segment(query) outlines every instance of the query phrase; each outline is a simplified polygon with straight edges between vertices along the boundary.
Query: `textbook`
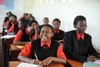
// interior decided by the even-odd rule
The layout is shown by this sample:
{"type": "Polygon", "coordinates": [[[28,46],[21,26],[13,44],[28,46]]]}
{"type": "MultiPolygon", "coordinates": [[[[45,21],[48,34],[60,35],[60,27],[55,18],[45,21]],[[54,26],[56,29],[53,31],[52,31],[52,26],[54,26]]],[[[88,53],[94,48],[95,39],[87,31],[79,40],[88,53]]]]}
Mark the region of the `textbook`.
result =
{"type": "Polygon", "coordinates": [[[5,35],[1,37],[1,39],[4,38],[8,39],[11,38],[15,37],[17,35],[5,35]]]}
{"type": "Polygon", "coordinates": [[[16,67],[39,67],[39,65],[26,63],[22,62],[16,67]]]}

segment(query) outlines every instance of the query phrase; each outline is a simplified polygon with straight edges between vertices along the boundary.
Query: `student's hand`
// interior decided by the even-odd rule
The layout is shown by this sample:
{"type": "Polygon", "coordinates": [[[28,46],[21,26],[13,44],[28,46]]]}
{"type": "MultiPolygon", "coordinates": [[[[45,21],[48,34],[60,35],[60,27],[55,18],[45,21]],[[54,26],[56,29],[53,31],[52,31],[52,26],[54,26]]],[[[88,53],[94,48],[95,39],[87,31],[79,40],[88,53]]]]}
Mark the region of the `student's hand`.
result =
{"type": "Polygon", "coordinates": [[[98,58],[100,61],[100,54],[98,54],[98,58]]]}
{"type": "Polygon", "coordinates": [[[35,25],[34,28],[36,30],[38,30],[38,25],[35,25]]]}
{"type": "Polygon", "coordinates": [[[54,57],[49,57],[47,58],[41,62],[40,66],[47,66],[53,61],[54,57]]]}
{"type": "Polygon", "coordinates": [[[41,61],[35,59],[34,61],[34,65],[35,64],[39,65],[41,62],[41,61]]]}
{"type": "Polygon", "coordinates": [[[94,56],[92,55],[88,57],[87,60],[88,61],[89,61],[93,62],[97,60],[98,59],[94,56]]]}
{"type": "Polygon", "coordinates": [[[36,64],[38,65],[42,62],[41,61],[35,59],[29,62],[32,64],[36,64]]]}

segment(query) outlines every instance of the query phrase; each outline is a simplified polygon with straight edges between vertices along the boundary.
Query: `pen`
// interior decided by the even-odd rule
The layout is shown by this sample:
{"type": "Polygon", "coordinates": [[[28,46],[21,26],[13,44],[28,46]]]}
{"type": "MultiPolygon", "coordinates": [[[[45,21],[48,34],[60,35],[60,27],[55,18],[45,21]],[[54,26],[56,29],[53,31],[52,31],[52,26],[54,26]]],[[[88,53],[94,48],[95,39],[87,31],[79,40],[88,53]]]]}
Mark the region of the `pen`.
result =
{"type": "Polygon", "coordinates": [[[30,41],[32,41],[32,40],[29,36],[30,41]]]}
{"type": "Polygon", "coordinates": [[[34,54],[37,61],[38,59],[38,58],[35,51],[34,50],[34,54]]]}
{"type": "MultiPolygon", "coordinates": [[[[39,60],[37,56],[35,50],[34,53],[36,60],[39,60]]],[[[39,65],[42,63],[40,62],[39,62],[39,65]]],[[[43,67],[41,66],[39,66],[39,67],[43,67]]]]}

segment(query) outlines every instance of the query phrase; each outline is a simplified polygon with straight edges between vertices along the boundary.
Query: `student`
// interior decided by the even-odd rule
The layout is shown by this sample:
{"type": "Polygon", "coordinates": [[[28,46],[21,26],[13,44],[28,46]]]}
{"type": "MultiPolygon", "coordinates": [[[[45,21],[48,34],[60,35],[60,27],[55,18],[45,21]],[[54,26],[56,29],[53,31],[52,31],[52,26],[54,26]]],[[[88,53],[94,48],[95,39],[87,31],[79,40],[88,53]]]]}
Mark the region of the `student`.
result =
{"type": "Polygon", "coordinates": [[[57,18],[56,17],[53,21],[54,33],[53,39],[59,41],[57,42],[63,43],[64,35],[64,31],[60,30],[59,28],[61,24],[61,21],[57,18]]]}
{"type": "Polygon", "coordinates": [[[30,20],[29,19],[28,13],[24,13],[23,17],[20,18],[20,20],[24,20],[26,26],[27,26],[30,20]]]}
{"type": "Polygon", "coordinates": [[[65,54],[67,58],[75,60],[84,63],[82,62],[88,61],[92,61],[92,62],[96,60],[98,58],[100,58],[100,54],[98,53],[97,53],[92,44],[92,39],[91,41],[92,38],[89,34],[85,33],[85,31],[87,28],[86,18],[84,16],[78,15],[80,16],[76,16],[74,20],[74,23],[73,23],[76,30],[73,30],[65,33],[64,40],[64,44],[63,49],[65,54]]]}
{"type": "Polygon", "coordinates": [[[3,25],[5,28],[6,26],[8,30],[11,26],[13,22],[12,23],[12,18],[13,14],[12,13],[9,17],[9,20],[4,23],[3,25]],[[11,24],[10,25],[10,23],[11,23],[11,24]]]}
{"type": "MultiPolygon", "coordinates": [[[[14,34],[18,34],[17,33],[19,29],[18,24],[17,17],[18,16],[12,15],[11,19],[12,17],[12,24],[10,28],[8,29],[8,33],[13,32],[14,34]]],[[[10,24],[9,22],[8,25],[10,24]]]]}
{"type": "Polygon", "coordinates": [[[20,29],[16,35],[16,37],[14,39],[13,44],[25,44],[30,41],[38,38],[38,25],[37,21],[30,21],[28,26],[29,27],[20,29]]]}
{"type": "Polygon", "coordinates": [[[28,27],[25,25],[25,23],[24,19],[20,19],[19,22],[19,24],[18,25],[20,29],[24,29],[28,27]]]}
{"type": "Polygon", "coordinates": [[[60,63],[65,64],[66,62],[66,58],[61,47],[60,48],[59,43],[53,40],[51,40],[51,38],[53,35],[54,34],[53,29],[51,25],[43,25],[40,32],[41,39],[37,39],[32,41],[33,42],[28,42],[30,43],[26,44],[24,48],[20,53],[18,57],[19,60],[29,63],[34,64],[39,64],[39,62],[41,66],[48,66],[51,62],[56,63],[60,63]],[[36,59],[36,58],[34,54],[36,54],[39,60],[36,60],[38,59],[36,59]],[[29,54],[31,57],[32,58],[28,58],[29,54]],[[40,62],[39,59],[40,60],[44,60],[40,62]]]}
{"type": "Polygon", "coordinates": [[[44,24],[48,24],[49,22],[49,18],[47,17],[46,16],[43,20],[43,21],[44,24]]]}
{"type": "Polygon", "coordinates": [[[10,13],[8,11],[6,14],[5,20],[4,18],[4,23],[6,23],[9,19],[10,13]]]}
{"type": "Polygon", "coordinates": [[[49,18],[45,17],[43,20],[43,24],[41,25],[39,27],[39,32],[40,34],[40,30],[42,26],[43,25],[45,25],[49,23],[49,18]]]}
{"type": "Polygon", "coordinates": [[[35,20],[35,17],[33,16],[32,15],[29,19],[30,21],[35,20]]]}

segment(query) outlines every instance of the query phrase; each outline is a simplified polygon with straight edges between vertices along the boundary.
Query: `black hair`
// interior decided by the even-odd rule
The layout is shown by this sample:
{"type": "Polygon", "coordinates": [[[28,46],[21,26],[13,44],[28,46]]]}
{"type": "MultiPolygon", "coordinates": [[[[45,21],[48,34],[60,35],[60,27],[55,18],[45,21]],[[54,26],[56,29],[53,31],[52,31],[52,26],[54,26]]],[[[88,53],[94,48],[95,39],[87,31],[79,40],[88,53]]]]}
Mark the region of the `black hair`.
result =
{"type": "Polygon", "coordinates": [[[49,20],[49,18],[47,17],[43,18],[49,20]]]}
{"type": "Polygon", "coordinates": [[[8,13],[7,11],[6,15],[10,14],[8,13]]]}
{"type": "Polygon", "coordinates": [[[10,10],[8,13],[12,14],[12,12],[10,10]]]}
{"type": "Polygon", "coordinates": [[[85,20],[86,22],[86,18],[84,16],[80,15],[76,16],[74,20],[73,25],[77,25],[78,23],[78,21],[85,20]]]}
{"type": "Polygon", "coordinates": [[[57,18],[56,17],[53,21],[54,24],[54,21],[58,21],[60,23],[62,22],[57,18]]]}
{"type": "Polygon", "coordinates": [[[44,24],[46,25],[42,25],[40,29],[41,32],[41,29],[45,26],[50,27],[53,33],[54,31],[54,30],[52,26],[48,24],[44,24]]]}
{"type": "Polygon", "coordinates": [[[17,19],[17,16],[15,15],[12,16],[16,19],[17,19]]]}
{"type": "Polygon", "coordinates": [[[32,26],[33,22],[34,23],[38,24],[38,22],[34,20],[30,21],[29,20],[28,26],[32,26]]]}
{"type": "Polygon", "coordinates": [[[28,15],[28,13],[25,13],[25,15],[28,15]]]}
{"type": "Polygon", "coordinates": [[[22,22],[20,24],[24,26],[25,29],[27,27],[25,21],[25,19],[21,19],[18,21],[22,22]]]}
{"type": "Polygon", "coordinates": [[[13,14],[12,14],[8,17],[12,17],[11,16],[15,18],[16,20],[17,18],[17,16],[13,14]]]}
{"type": "Polygon", "coordinates": [[[33,16],[29,17],[32,18],[35,20],[35,17],[33,16]]]}

